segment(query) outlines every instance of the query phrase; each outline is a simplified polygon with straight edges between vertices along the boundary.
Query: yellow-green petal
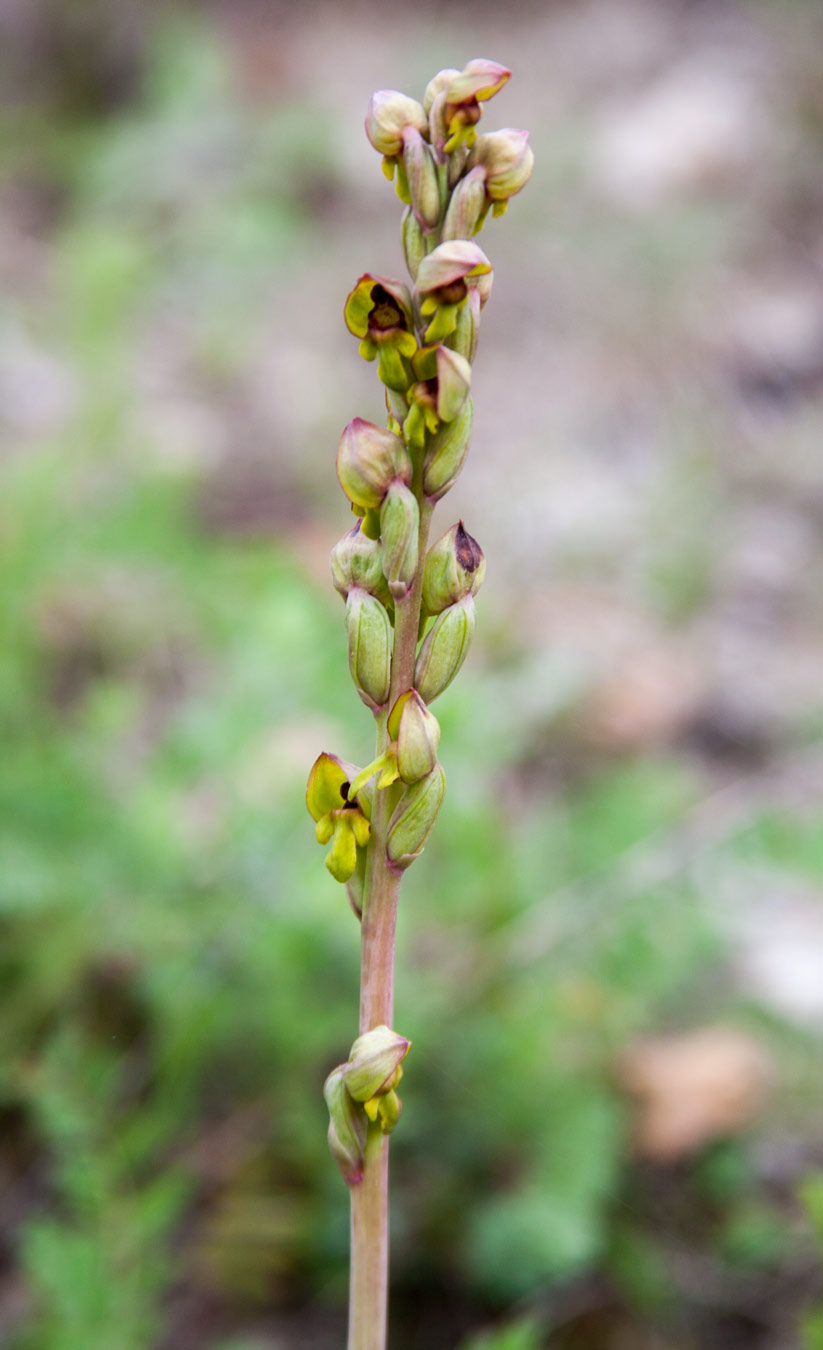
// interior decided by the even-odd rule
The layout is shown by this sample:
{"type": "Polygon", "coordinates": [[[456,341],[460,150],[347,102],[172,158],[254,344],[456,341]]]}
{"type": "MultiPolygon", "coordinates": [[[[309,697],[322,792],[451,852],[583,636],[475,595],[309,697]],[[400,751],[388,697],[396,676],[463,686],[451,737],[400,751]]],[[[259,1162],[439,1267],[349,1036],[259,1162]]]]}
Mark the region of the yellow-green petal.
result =
{"type": "Polygon", "coordinates": [[[341,791],[342,786],[350,778],[341,761],[335,756],[323,751],[317,758],[310,772],[307,786],[306,801],[308,809],[314,820],[318,822],[331,811],[341,807],[346,800],[341,791]]]}

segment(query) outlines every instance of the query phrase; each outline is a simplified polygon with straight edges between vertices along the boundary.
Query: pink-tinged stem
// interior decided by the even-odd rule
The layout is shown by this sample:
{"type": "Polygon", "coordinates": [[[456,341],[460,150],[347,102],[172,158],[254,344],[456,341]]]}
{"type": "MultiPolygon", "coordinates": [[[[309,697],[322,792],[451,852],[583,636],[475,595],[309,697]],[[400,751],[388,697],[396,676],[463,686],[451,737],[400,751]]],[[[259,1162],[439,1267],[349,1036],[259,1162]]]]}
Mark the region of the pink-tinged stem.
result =
{"type": "MultiPolygon", "coordinates": [[[[389,1140],[376,1126],[370,1126],[362,1181],[351,1187],[351,1240],[348,1350],[385,1350],[388,1294],[389,1236],[388,1180],[389,1140]]],[[[376,792],[363,899],[361,934],[361,993],[359,1030],[361,1034],[379,1025],[392,1026],[397,902],[402,874],[391,866],[385,853],[392,793],[384,790],[376,792]]],[[[388,712],[399,695],[413,686],[421,599],[423,571],[432,507],[424,501],[420,509],[419,562],[417,577],[409,595],[397,605],[392,664],[391,695],[385,712],[377,722],[377,756],[385,750],[388,739],[386,724],[388,712]]]]}

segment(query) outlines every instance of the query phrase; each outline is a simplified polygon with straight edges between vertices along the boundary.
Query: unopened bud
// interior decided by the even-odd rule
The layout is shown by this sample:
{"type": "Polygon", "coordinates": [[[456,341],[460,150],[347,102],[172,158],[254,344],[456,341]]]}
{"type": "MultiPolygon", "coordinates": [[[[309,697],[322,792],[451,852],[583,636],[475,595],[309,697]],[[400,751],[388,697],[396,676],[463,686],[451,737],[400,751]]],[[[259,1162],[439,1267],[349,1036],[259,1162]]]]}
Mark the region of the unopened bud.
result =
{"type": "Polygon", "coordinates": [[[362,1179],[365,1162],[365,1149],[368,1127],[368,1121],[362,1105],[354,1101],[345,1085],[344,1078],[345,1064],[334,1069],[326,1079],[323,1090],[330,1117],[328,1140],[331,1152],[348,1186],[357,1185],[362,1179]]]}
{"type": "Polygon", "coordinates": [[[342,1067],[342,1078],[350,1095],[356,1102],[365,1102],[376,1096],[391,1091],[399,1080],[399,1068],[412,1043],[385,1025],[379,1025],[358,1037],[352,1045],[348,1063],[342,1067]]]}
{"type": "Polygon", "coordinates": [[[389,695],[391,671],[391,628],[387,611],[377,599],[360,588],[353,588],[348,595],[346,606],[349,664],[353,681],[363,702],[375,712],[384,707],[389,695]]]}
{"type": "Polygon", "coordinates": [[[478,136],[469,157],[468,164],[473,174],[479,167],[485,177],[485,191],[490,200],[496,202],[505,201],[523,188],[530,178],[534,162],[534,156],[529,143],[529,133],[524,130],[505,128],[478,136]]]}
{"type": "Polygon", "coordinates": [[[368,107],[365,122],[366,134],[373,147],[385,156],[393,157],[401,152],[403,141],[403,132],[408,128],[416,129],[421,134],[428,130],[428,120],[424,108],[415,100],[397,91],[391,90],[379,90],[372,95],[368,107]]]}
{"type": "Polygon", "coordinates": [[[475,168],[458,182],[452,195],[445,216],[441,233],[441,240],[470,239],[475,234],[486,205],[486,180],[485,171],[481,168],[475,168]]]}
{"type": "Polygon", "coordinates": [[[471,398],[467,398],[459,414],[453,421],[444,423],[430,441],[425,460],[423,478],[423,489],[427,497],[435,501],[440,499],[451,487],[457,479],[468,454],[473,420],[473,406],[471,398]]]}
{"type": "Polygon", "coordinates": [[[425,562],[422,595],[423,608],[430,615],[437,615],[467,595],[476,596],[484,578],[486,567],[484,553],[460,521],[441,536],[428,552],[425,562]]]}
{"type": "Polygon", "coordinates": [[[474,600],[468,595],[439,614],[421,647],[415,666],[415,686],[424,702],[428,705],[447,688],[459,671],[467,655],[475,625],[474,600]]]}
{"type": "Polygon", "coordinates": [[[411,480],[411,462],[408,450],[400,438],[387,430],[361,418],[355,418],[345,427],[340,440],[337,455],[337,473],[342,488],[349,500],[365,514],[368,509],[378,510],[391,483],[396,477],[409,484],[411,480]]]}
{"type": "Polygon", "coordinates": [[[445,791],[445,777],[442,767],[438,764],[426,777],[406,788],[390,820],[387,844],[387,855],[394,867],[400,869],[407,867],[422,851],[439,812],[445,791]]]}
{"type": "Polygon", "coordinates": [[[436,765],[440,734],[440,727],[437,720],[427,707],[416,690],[412,689],[401,695],[395,703],[388,720],[388,732],[392,742],[396,743],[396,758],[399,775],[406,784],[414,783],[429,774],[436,765]]]}
{"type": "Polygon", "coordinates": [[[382,568],[380,543],[364,535],[359,519],[354,527],[341,538],[330,553],[330,564],[334,587],[345,599],[351,589],[356,586],[378,597],[385,604],[389,599],[389,591],[382,568]]]}
{"type": "Polygon", "coordinates": [[[412,278],[416,278],[420,262],[426,255],[426,246],[425,237],[421,226],[410,206],[404,213],[402,223],[402,245],[407,268],[412,278]]]}
{"type": "Polygon", "coordinates": [[[437,96],[445,92],[454,81],[461,76],[461,72],[455,68],[447,68],[438,72],[429,82],[424,93],[423,104],[424,111],[428,114],[437,96]]]}
{"type": "Polygon", "coordinates": [[[403,135],[403,162],[406,174],[413,213],[423,228],[431,230],[438,224],[440,217],[440,197],[437,173],[430,149],[417,129],[409,129],[403,135]]]}
{"type": "Polygon", "coordinates": [[[380,518],[381,523],[382,569],[388,583],[389,590],[395,600],[402,599],[408,592],[414,580],[418,563],[419,510],[417,499],[411,489],[400,480],[395,480],[390,486],[382,504],[380,518]]]}

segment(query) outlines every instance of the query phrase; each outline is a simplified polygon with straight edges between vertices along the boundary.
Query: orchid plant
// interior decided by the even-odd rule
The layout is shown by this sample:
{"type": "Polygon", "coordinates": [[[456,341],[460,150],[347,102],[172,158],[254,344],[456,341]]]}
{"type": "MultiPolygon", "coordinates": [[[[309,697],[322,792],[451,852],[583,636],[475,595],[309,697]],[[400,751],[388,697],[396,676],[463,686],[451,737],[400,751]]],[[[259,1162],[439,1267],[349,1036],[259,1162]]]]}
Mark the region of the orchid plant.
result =
{"type": "Polygon", "coordinates": [[[325,1081],[331,1151],[351,1192],[350,1350],[385,1350],[388,1264],[388,1138],[402,1111],[397,1089],[411,1042],[392,1028],[396,912],[402,875],[423,850],[444,798],[445,776],[437,757],[441,730],[430,706],[451,684],[466,658],[475,624],[474,599],[485,573],[484,553],[459,520],[428,546],[435,504],[452,488],[467,458],[472,427],[471,379],[481,315],[492,288],[492,264],[475,240],[490,211],[499,217],[530,177],[534,160],[526,131],[510,129],[478,134],[482,106],[508,82],[511,71],[491,60],[474,59],[461,70],[444,69],[432,78],[421,101],[384,89],[371,96],[365,131],[404,205],[401,242],[412,284],[366,272],[345,301],[345,322],[385,388],[386,425],[354,418],[343,431],[337,453],[337,475],[357,521],[331,551],[333,585],[345,599],[349,665],[356,691],[376,719],[376,755],[363,769],[324,751],[310,770],[306,801],[332,877],[346,886],[351,906],[361,925],[361,989],[359,1033],[346,1060],[325,1081]]]}

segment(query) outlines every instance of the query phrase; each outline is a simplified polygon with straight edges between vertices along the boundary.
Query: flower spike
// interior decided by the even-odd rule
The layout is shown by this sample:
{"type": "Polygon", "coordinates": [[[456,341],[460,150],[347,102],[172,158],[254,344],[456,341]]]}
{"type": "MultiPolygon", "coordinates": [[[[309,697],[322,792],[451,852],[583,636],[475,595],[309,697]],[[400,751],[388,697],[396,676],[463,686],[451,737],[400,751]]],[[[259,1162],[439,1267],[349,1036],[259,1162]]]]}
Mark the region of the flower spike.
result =
{"type": "Polygon", "coordinates": [[[345,300],[344,318],[364,360],[374,362],[385,394],[385,425],[355,416],[342,431],[335,460],[339,482],[357,520],[331,551],[333,586],[344,599],[349,671],[357,694],[376,719],[375,755],[361,768],[323,752],[309,774],[306,801],[332,877],[345,885],[350,907],[362,924],[361,1030],[348,1056],[325,1080],[329,1147],[352,1195],[352,1297],[349,1350],[385,1342],[386,1192],[376,1170],[385,1167],[383,1139],[399,1121],[402,1105],[397,1092],[410,1042],[389,1027],[396,909],[401,876],[425,848],[445,795],[445,773],[439,761],[440,726],[430,704],[452,684],[466,658],[475,625],[475,600],[485,572],[484,552],[459,521],[428,546],[433,509],[455,483],[467,460],[473,424],[472,370],[483,312],[494,282],[492,263],[474,239],[490,212],[501,214],[532,173],[533,157],[526,132],[510,128],[478,135],[484,105],[507,84],[511,72],[497,62],[475,57],[462,68],[441,69],[428,83],[421,102],[395,90],[377,90],[366,112],[366,134],[404,205],[400,242],[412,285],[369,271],[360,276],[345,300]]]}

